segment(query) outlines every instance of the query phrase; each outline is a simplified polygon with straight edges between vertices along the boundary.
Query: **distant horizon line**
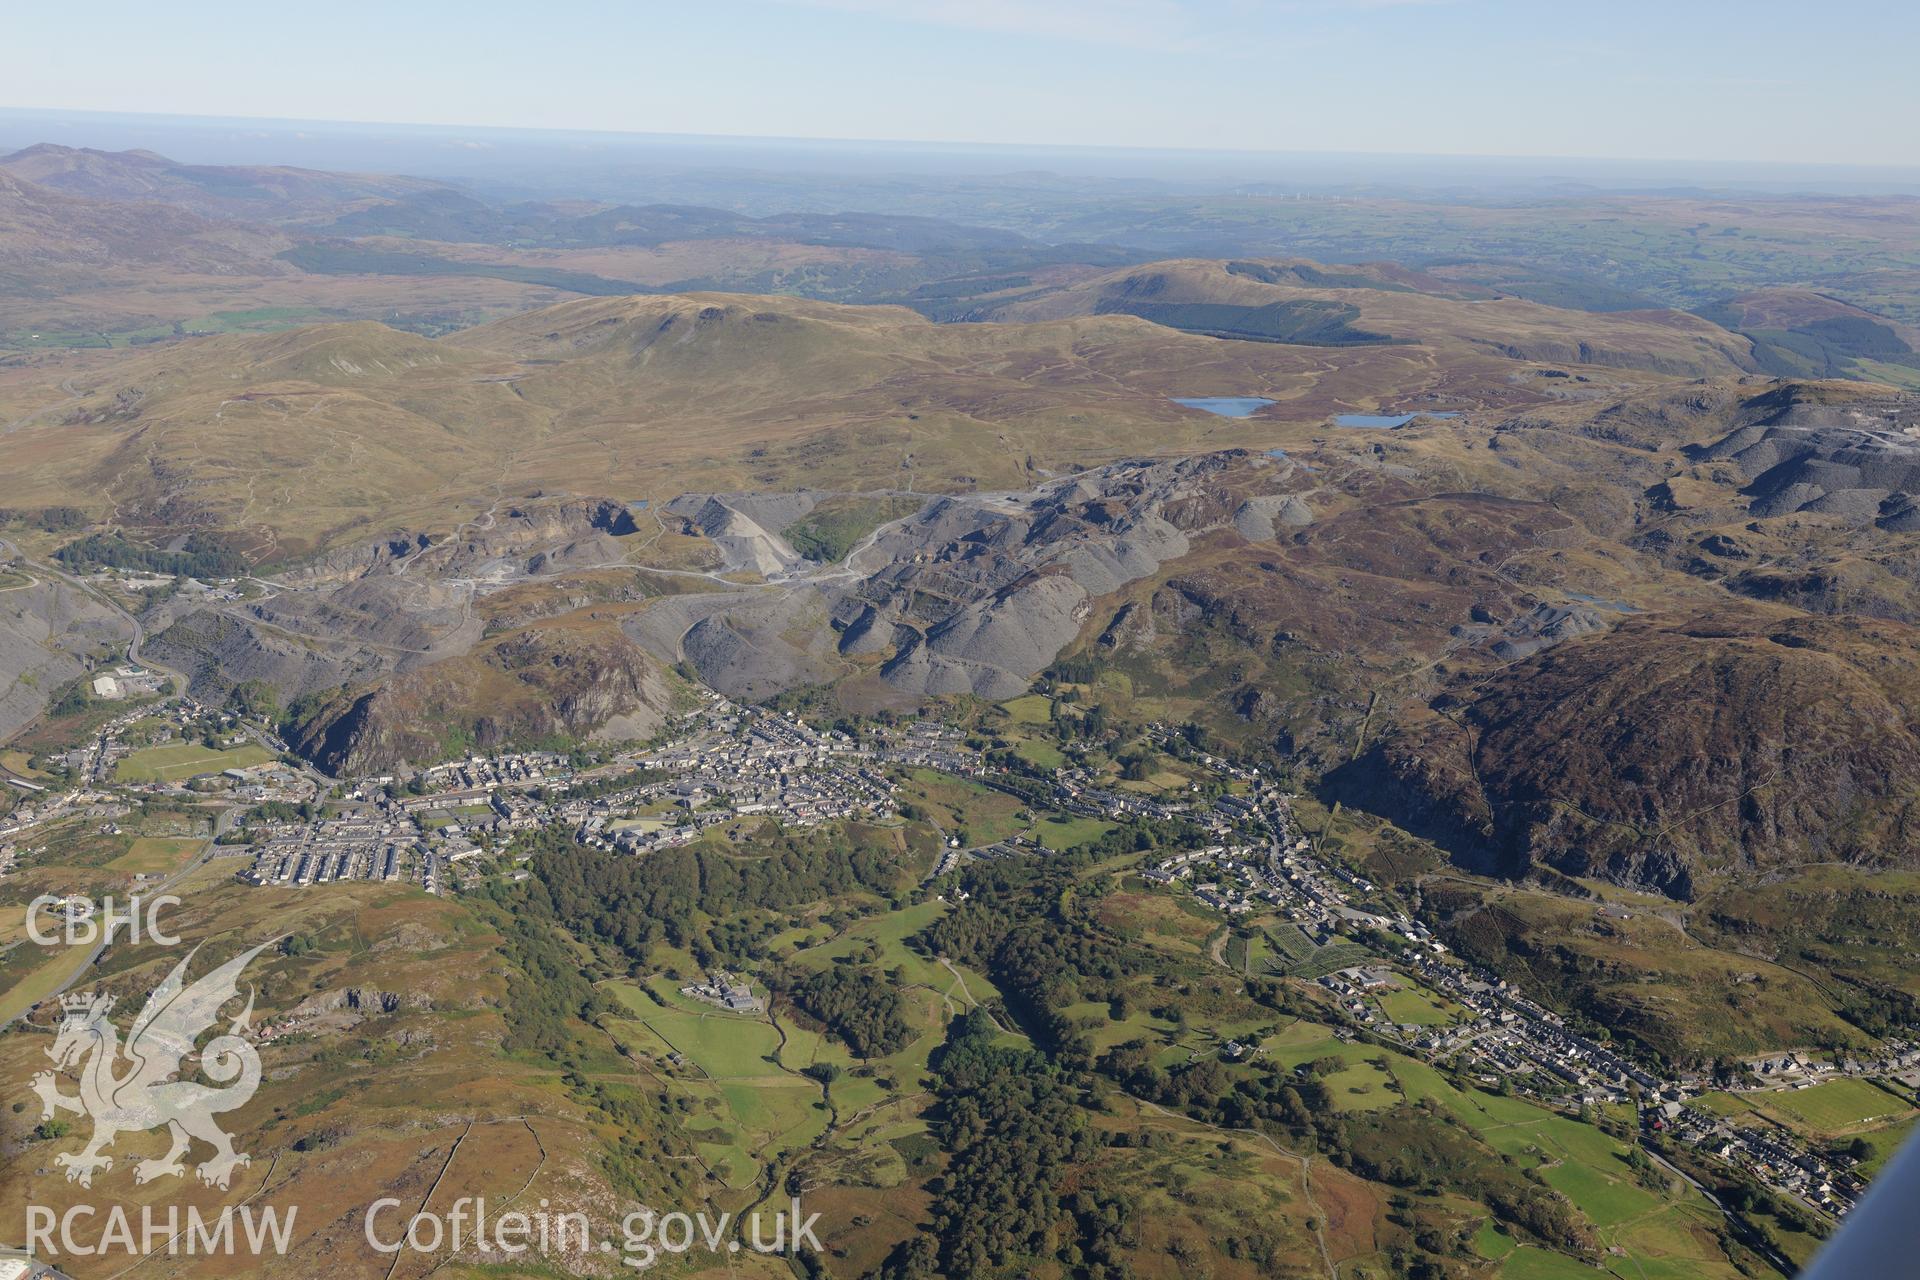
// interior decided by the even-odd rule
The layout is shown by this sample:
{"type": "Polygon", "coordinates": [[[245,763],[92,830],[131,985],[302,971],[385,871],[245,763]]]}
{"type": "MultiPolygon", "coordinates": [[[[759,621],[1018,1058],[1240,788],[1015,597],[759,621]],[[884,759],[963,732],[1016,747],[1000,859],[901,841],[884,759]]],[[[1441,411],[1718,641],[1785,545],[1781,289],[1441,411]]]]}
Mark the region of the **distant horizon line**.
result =
{"type": "MultiPolygon", "coordinates": [[[[1418,152],[1140,146],[1112,143],[1028,142],[733,133],[681,133],[575,127],[199,114],[168,112],[133,112],[0,104],[0,119],[29,120],[77,117],[96,122],[146,122],[177,127],[268,127],[295,131],[316,130],[343,133],[378,131],[429,137],[477,133],[529,139],[590,139],[653,145],[694,144],[944,153],[949,155],[1011,153],[1186,159],[1296,160],[1462,164],[1489,163],[1504,167],[1529,165],[1650,166],[1665,170],[1704,167],[1733,170],[1920,177],[1920,165],[1806,160],[1473,152],[1418,152]]],[[[42,144],[100,150],[47,137],[42,144]]],[[[1552,172],[1537,172],[1531,176],[1551,179],[1552,172]]]]}

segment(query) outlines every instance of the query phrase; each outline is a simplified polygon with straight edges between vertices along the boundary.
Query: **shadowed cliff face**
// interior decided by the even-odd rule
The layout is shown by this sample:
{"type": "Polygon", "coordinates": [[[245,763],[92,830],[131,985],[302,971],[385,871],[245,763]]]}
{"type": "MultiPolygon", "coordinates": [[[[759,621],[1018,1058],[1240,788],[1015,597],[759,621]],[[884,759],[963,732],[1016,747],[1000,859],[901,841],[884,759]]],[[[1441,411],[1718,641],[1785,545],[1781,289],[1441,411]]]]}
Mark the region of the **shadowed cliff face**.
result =
{"type": "Polygon", "coordinates": [[[613,628],[583,632],[567,627],[535,626],[501,637],[460,658],[445,660],[389,679],[368,691],[344,692],[324,704],[296,728],[291,744],[332,774],[355,775],[386,772],[403,765],[430,763],[462,750],[502,750],[564,739],[583,740],[614,727],[619,737],[644,736],[662,723],[673,696],[670,679],[647,655],[613,628]]]}
{"type": "Polygon", "coordinates": [[[1815,862],[1912,865],[1920,820],[1912,799],[1920,778],[1920,634],[1905,626],[1808,619],[1780,622],[1729,612],[1681,622],[1630,620],[1604,635],[1573,642],[1478,679],[1461,679],[1427,704],[1408,708],[1364,758],[1332,779],[1341,795],[1388,812],[1435,838],[1472,866],[1514,876],[1538,861],[1572,874],[1601,876],[1688,897],[1713,877],[1815,862]]]}

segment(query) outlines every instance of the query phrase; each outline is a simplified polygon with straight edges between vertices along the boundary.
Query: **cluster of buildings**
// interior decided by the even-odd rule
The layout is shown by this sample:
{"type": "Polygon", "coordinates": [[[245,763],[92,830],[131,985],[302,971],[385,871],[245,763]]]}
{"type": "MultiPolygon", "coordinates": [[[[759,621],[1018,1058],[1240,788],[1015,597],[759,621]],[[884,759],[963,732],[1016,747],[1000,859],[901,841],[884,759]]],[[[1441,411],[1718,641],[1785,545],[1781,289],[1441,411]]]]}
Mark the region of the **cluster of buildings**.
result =
{"type": "Polygon", "coordinates": [[[117,567],[101,567],[83,575],[98,586],[117,588],[121,594],[136,595],[149,591],[173,589],[186,596],[219,603],[235,603],[247,598],[246,590],[257,591],[258,583],[247,588],[248,579],[234,578],[211,580],[152,573],[117,567]]]}
{"type": "Polygon", "coordinates": [[[1308,840],[1299,832],[1288,797],[1252,775],[1247,795],[1224,795],[1214,800],[1205,825],[1218,835],[1241,831],[1250,825],[1266,834],[1266,847],[1246,843],[1216,844],[1172,854],[1142,872],[1149,882],[1189,888],[1201,903],[1230,916],[1271,909],[1318,946],[1331,945],[1345,929],[1368,928],[1400,939],[1407,946],[1439,956],[1447,951],[1424,924],[1402,913],[1383,915],[1354,906],[1356,896],[1373,894],[1374,885],[1346,869],[1313,857],[1308,840]]]}
{"type": "MultiPolygon", "coordinates": [[[[65,771],[73,778],[91,782],[112,781],[116,765],[138,747],[125,736],[135,723],[153,715],[148,708],[124,711],[104,723],[90,742],[46,758],[44,767],[65,771]]],[[[155,741],[164,742],[175,738],[173,722],[155,733],[155,741]]]]}
{"type": "Polygon", "coordinates": [[[1255,851],[1249,846],[1212,845],[1201,849],[1180,852],[1163,859],[1142,873],[1149,882],[1168,885],[1184,881],[1203,904],[1229,915],[1243,914],[1253,909],[1258,898],[1277,904],[1282,901],[1279,891],[1265,884],[1265,878],[1252,860],[1255,851]]]}
{"type": "MultiPolygon", "coordinates": [[[[1781,1130],[1741,1125],[1689,1102],[1711,1084],[1697,1077],[1666,1079],[1567,1025],[1561,1017],[1497,977],[1461,963],[1418,919],[1367,907],[1375,889],[1364,877],[1315,855],[1309,841],[1297,835],[1284,799],[1253,779],[1246,813],[1269,830],[1270,846],[1264,857],[1246,845],[1213,845],[1164,857],[1142,874],[1153,883],[1189,890],[1201,901],[1231,918],[1266,903],[1320,946],[1335,940],[1343,926],[1364,926],[1399,943],[1393,962],[1353,965],[1317,979],[1349,1020],[1432,1060],[1463,1059],[1490,1085],[1506,1080],[1519,1090],[1564,1105],[1618,1103],[1640,1098],[1643,1123],[1752,1176],[1763,1184],[1837,1217],[1846,1214],[1865,1188],[1859,1176],[1781,1130]],[[1447,1026],[1396,1025],[1380,1012],[1379,993],[1411,981],[1459,1005],[1463,1016],[1447,1026]]],[[[1870,1060],[1846,1064],[1816,1061],[1797,1053],[1777,1053],[1746,1064],[1765,1087],[1803,1088],[1838,1075],[1894,1075],[1906,1069],[1920,1078],[1920,1048],[1897,1045],[1870,1060]]]]}
{"type": "Polygon", "coordinates": [[[59,819],[81,817],[91,817],[109,822],[130,813],[130,805],[112,793],[88,788],[62,792],[35,788],[27,799],[0,821],[0,876],[18,867],[21,860],[38,851],[27,842],[41,825],[59,819]]]}
{"type": "Polygon", "coordinates": [[[774,819],[789,827],[805,827],[852,817],[887,818],[895,813],[893,786],[874,764],[875,752],[844,733],[812,730],[798,717],[739,707],[719,698],[686,732],[668,745],[620,760],[617,767],[636,770],[647,780],[612,794],[599,795],[571,810],[563,804],[556,817],[574,821],[581,841],[604,848],[635,853],[689,843],[711,826],[756,816],[774,819]]]}
{"type": "MultiPolygon", "coordinates": [[[[209,740],[219,748],[242,746],[250,740],[244,727],[233,714],[203,706],[184,696],[160,705],[145,704],[120,712],[102,724],[88,743],[47,759],[47,766],[65,771],[72,778],[100,784],[116,782],[117,765],[131,755],[146,748],[209,740]]],[[[248,783],[263,783],[271,771],[285,781],[303,777],[300,770],[276,763],[243,770],[212,771],[191,779],[118,784],[147,791],[166,792],[189,790],[189,785],[228,787],[248,783]]],[[[118,674],[95,677],[96,686],[103,680],[120,680],[118,674]]],[[[132,697],[124,683],[115,698],[132,697]]],[[[142,679],[152,679],[157,692],[159,678],[143,672],[142,679]]]]}
{"type": "MultiPolygon", "coordinates": [[[[429,768],[420,775],[425,791],[443,799],[448,795],[485,796],[495,789],[507,787],[537,786],[554,779],[564,779],[572,775],[568,756],[551,752],[520,752],[491,757],[475,756],[429,768]]],[[[371,799],[383,793],[397,781],[390,774],[358,779],[349,795],[356,799],[371,799]]]]}
{"type": "Polygon", "coordinates": [[[263,886],[298,887],[347,881],[412,882],[439,893],[449,859],[477,852],[477,845],[456,851],[430,845],[414,825],[371,806],[358,806],[339,815],[265,822],[246,828],[252,843],[231,850],[232,855],[251,855],[251,866],[238,877],[247,883],[263,886]]]}
{"type": "MultiPolygon", "coordinates": [[[[279,763],[226,771],[215,780],[240,803],[284,802],[278,818],[258,815],[244,828],[245,844],[222,844],[221,853],[249,860],[239,878],[254,885],[292,888],[349,881],[411,883],[442,893],[465,860],[522,832],[562,824],[588,845],[635,854],[690,842],[714,825],[763,816],[794,828],[854,817],[889,818],[897,806],[885,767],[927,768],[997,784],[962,730],[925,719],[875,732],[868,740],[810,727],[798,715],[744,707],[710,694],[663,742],[580,773],[564,754],[533,752],[477,757],[432,768],[402,784],[390,776],[357,780],[338,804],[292,808],[319,795],[316,776],[279,763]]],[[[1350,1021],[1430,1059],[1465,1060],[1481,1078],[1568,1105],[1642,1100],[1642,1122],[1817,1208],[1843,1215],[1862,1191],[1862,1179],[1784,1133],[1740,1125],[1691,1103],[1707,1081],[1663,1078],[1576,1029],[1502,980],[1460,963],[1420,920],[1388,905],[1364,877],[1319,855],[1298,828],[1287,796],[1255,771],[1203,754],[1197,760],[1220,781],[1169,792],[1126,791],[1079,767],[1055,772],[1051,804],[1064,812],[1108,820],[1179,820],[1206,833],[1207,844],[1161,857],[1140,873],[1151,883],[1190,894],[1225,917],[1276,914],[1319,949],[1361,934],[1386,942],[1391,961],[1352,963],[1316,979],[1350,1021]],[[1377,997],[1397,985],[1418,985],[1458,1007],[1459,1017],[1441,1026],[1392,1023],[1377,997]]],[[[146,742],[241,731],[232,718],[179,699],[157,712],[149,707],[117,717],[65,763],[77,777],[104,784],[132,746],[125,735],[137,719],[146,742]]],[[[17,838],[53,816],[126,813],[126,790],[182,790],[181,782],[48,792],[28,783],[22,804],[0,829],[0,875],[26,852],[17,838]]],[[[1897,1046],[1870,1062],[1838,1063],[1782,1052],[1746,1064],[1762,1087],[1804,1087],[1837,1075],[1920,1073],[1920,1050],[1897,1046]]],[[[732,1012],[759,1013],[763,1003],[737,975],[717,971],[682,994],[732,1012]]],[[[1029,856],[1047,851],[1028,837],[1014,837],[979,850],[946,849],[934,877],[969,857],[1029,856]]],[[[136,691],[151,673],[127,667],[99,678],[136,691]]]]}
{"type": "Polygon", "coordinates": [[[166,681],[164,677],[141,666],[125,664],[108,671],[96,673],[90,680],[90,688],[94,697],[103,700],[118,700],[153,696],[160,692],[166,681]]]}
{"type": "Polygon", "coordinates": [[[901,767],[938,769],[961,777],[979,777],[986,771],[981,753],[968,746],[965,733],[958,728],[935,721],[916,720],[898,729],[880,731],[880,745],[874,754],[880,762],[901,767]]]}
{"type": "Polygon", "coordinates": [[[733,1013],[756,1015],[764,1011],[765,1002],[754,993],[746,981],[724,970],[716,970],[710,974],[705,982],[681,987],[682,994],[714,1005],[733,1013]]]}
{"type": "Polygon", "coordinates": [[[253,866],[240,878],[257,885],[300,886],[353,880],[391,882],[407,880],[422,882],[429,891],[437,891],[431,861],[434,855],[419,843],[379,842],[368,841],[340,847],[303,848],[271,845],[254,854],[253,866]]]}
{"type": "Polygon", "coordinates": [[[1838,1217],[1846,1215],[1865,1191],[1865,1180],[1784,1136],[1782,1131],[1739,1125],[1674,1096],[1647,1099],[1642,1111],[1642,1123],[1650,1130],[1663,1132],[1752,1175],[1756,1180],[1838,1217]]]}
{"type": "Polygon", "coordinates": [[[1909,1086],[1920,1085],[1920,1049],[1899,1040],[1885,1041],[1874,1054],[1822,1058],[1803,1048],[1749,1058],[1740,1065],[1752,1084],[1773,1089],[1804,1089],[1837,1076],[1864,1075],[1903,1078],[1909,1086]]]}
{"type": "Polygon", "coordinates": [[[1480,1034],[1449,1048],[1452,1052],[1469,1049],[1493,1075],[1516,1076],[1535,1074],[1563,1081],[1562,1092],[1581,1103],[1594,1104],[1625,1101],[1635,1088],[1658,1091],[1665,1083],[1640,1065],[1568,1027],[1559,1015],[1530,999],[1504,981],[1461,966],[1416,957],[1410,967],[1422,982],[1468,1009],[1480,1034]]]}
{"type": "Polygon", "coordinates": [[[627,754],[591,770],[576,772],[568,756],[547,752],[512,753],[439,765],[405,781],[382,775],[358,780],[329,814],[252,823],[246,828],[254,863],[242,878],[259,885],[300,886],[346,880],[410,880],[438,892],[457,865],[486,848],[502,846],[518,832],[562,825],[586,845],[633,854],[689,843],[713,825],[760,814],[797,828],[855,816],[885,818],[894,814],[893,787],[873,762],[874,752],[842,732],[816,732],[796,717],[740,707],[716,696],[682,720],[674,737],[663,745],[627,754]]]}
{"type": "Polygon", "coordinates": [[[314,799],[320,790],[316,781],[303,770],[277,761],[254,765],[228,768],[213,776],[215,787],[226,789],[238,803],[253,805],[271,802],[298,804],[314,799]]]}
{"type": "Polygon", "coordinates": [[[950,838],[941,860],[943,869],[951,870],[963,856],[983,860],[1049,854],[1055,852],[1040,842],[1026,835],[1015,834],[995,843],[966,850],[960,849],[958,837],[950,838]]]}
{"type": "Polygon", "coordinates": [[[1058,771],[1053,780],[1052,802],[1060,809],[1075,815],[1113,820],[1168,820],[1189,815],[1190,807],[1183,802],[1167,800],[1154,793],[1112,790],[1104,785],[1105,779],[1079,766],[1058,771]]]}

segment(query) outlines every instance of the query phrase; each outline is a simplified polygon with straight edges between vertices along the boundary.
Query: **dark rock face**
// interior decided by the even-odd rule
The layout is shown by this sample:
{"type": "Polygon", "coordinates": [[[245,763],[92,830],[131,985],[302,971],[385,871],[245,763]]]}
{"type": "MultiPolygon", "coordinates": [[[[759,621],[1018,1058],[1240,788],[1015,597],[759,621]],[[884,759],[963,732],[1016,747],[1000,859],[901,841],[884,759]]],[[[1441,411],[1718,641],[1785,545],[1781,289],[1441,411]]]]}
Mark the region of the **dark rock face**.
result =
{"type": "Polygon", "coordinates": [[[1686,897],[1702,876],[1766,870],[1811,861],[1914,865],[1920,820],[1915,798],[1920,775],[1920,632],[1897,624],[1804,619],[1783,623],[1732,613],[1673,623],[1629,619],[1607,634],[1564,645],[1473,684],[1464,683],[1402,717],[1364,759],[1334,777],[1335,788],[1426,832],[1477,868],[1513,876],[1538,863],[1686,897]]]}
{"type": "Polygon", "coordinates": [[[217,704],[242,684],[268,686],[282,707],[319,697],[324,704],[295,727],[290,742],[325,768],[389,768],[401,762],[424,763],[456,745],[489,746],[559,734],[581,737],[616,718],[660,707],[658,667],[624,639],[548,632],[529,624],[586,602],[561,596],[499,624],[517,629],[490,641],[475,602],[490,587],[555,578],[564,571],[619,563],[635,526],[628,504],[606,498],[550,496],[503,503],[448,535],[402,534],[323,556],[275,582],[275,590],[247,602],[227,604],[183,596],[145,617],[154,658],[187,675],[195,696],[217,704]]]}
{"type": "Polygon", "coordinates": [[[651,657],[617,631],[584,634],[535,627],[511,634],[463,658],[444,661],[391,678],[372,689],[334,698],[294,731],[290,744],[330,773],[362,776],[443,758],[451,745],[468,744],[479,750],[498,750],[559,737],[585,739],[617,719],[637,733],[658,726],[671,699],[669,683],[651,657]]]}

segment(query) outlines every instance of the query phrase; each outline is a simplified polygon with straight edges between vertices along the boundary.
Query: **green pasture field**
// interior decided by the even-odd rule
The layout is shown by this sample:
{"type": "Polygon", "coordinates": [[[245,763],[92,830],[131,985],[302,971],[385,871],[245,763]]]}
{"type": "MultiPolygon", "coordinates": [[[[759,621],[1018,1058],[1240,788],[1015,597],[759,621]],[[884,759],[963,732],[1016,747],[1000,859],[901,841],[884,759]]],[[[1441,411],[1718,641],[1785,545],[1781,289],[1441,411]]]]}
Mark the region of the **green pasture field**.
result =
{"type": "Polygon", "coordinates": [[[106,869],[131,873],[155,875],[176,871],[205,846],[206,841],[198,838],[140,837],[134,840],[129,851],[106,864],[106,869]]]}

